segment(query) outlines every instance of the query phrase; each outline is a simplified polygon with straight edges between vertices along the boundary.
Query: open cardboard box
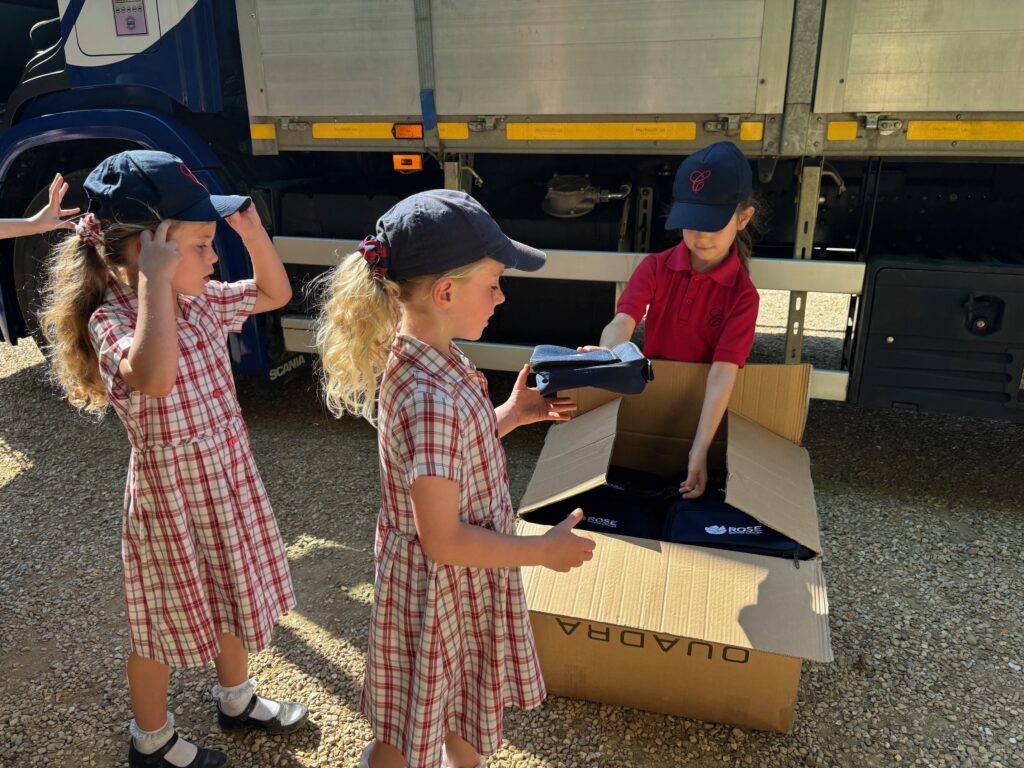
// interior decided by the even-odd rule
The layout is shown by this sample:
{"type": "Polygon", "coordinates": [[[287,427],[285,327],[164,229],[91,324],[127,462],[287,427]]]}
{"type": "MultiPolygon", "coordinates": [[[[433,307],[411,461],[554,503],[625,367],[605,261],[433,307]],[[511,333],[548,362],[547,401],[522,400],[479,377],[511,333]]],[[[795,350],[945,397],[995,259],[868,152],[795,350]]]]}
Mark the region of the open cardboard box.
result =
{"type": "MultiPolygon", "coordinates": [[[[820,558],[800,561],[588,531],[597,543],[594,559],[567,574],[536,567],[523,569],[528,604],[547,688],[554,694],[759,729],[788,731],[792,725],[802,660],[831,662],[827,596],[820,558]]],[[[656,361],[655,379],[642,394],[623,398],[601,390],[581,389],[569,393],[579,406],[574,420],[551,427],[520,507],[519,534],[540,535],[548,526],[529,521],[532,513],[603,484],[610,464],[667,476],[683,471],[699,418],[708,369],[706,365],[656,361]]],[[[750,365],[740,371],[724,424],[713,444],[708,466],[727,466],[726,501],[820,554],[821,546],[807,451],[799,445],[806,421],[810,365],[750,365]]]]}

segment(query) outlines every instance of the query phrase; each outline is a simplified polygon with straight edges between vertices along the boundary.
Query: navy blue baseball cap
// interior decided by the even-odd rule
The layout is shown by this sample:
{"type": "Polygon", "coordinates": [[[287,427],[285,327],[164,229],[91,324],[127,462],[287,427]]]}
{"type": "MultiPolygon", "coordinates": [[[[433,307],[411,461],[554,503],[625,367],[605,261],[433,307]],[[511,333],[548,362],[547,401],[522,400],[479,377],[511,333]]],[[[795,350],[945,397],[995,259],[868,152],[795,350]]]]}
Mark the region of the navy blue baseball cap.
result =
{"type": "Polygon", "coordinates": [[[145,150],[133,150],[119,153],[103,160],[88,176],[83,185],[90,202],[90,211],[99,218],[131,222],[148,221],[154,218],[187,221],[216,221],[248,207],[251,202],[250,197],[231,195],[212,195],[180,158],[165,152],[145,150]]]}
{"type": "Polygon", "coordinates": [[[403,199],[380,217],[376,225],[377,238],[388,248],[388,278],[398,281],[424,275],[442,273],[487,257],[494,259],[508,267],[528,271],[540,269],[546,263],[546,253],[509,238],[477,200],[465,193],[443,188],[418,193],[403,199]]]}
{"type": "Polygon", "coordinates": [[[725,227],[741,202],[752,197],[752,181],[750,164],[736,145],[726,140],[713,144],[687,157],[677,171],[673,186],[673,204],[665,225],[670,230],[686,229],[707,232],[717,232],[725,227]]]}

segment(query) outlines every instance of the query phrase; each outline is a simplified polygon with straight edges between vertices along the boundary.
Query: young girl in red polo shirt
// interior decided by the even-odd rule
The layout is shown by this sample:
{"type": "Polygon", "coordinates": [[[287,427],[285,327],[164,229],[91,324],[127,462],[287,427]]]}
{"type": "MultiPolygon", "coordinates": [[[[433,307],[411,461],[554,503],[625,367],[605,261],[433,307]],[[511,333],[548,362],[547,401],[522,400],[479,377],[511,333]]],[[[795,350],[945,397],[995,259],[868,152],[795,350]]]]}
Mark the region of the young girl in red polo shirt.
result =
{"type": "Polygon", "coordinates": [[[751,243],[746,229],[756,211],[752,195],[751,169],[745,157],[732,142],[718,142],[688,157],[678,169],[673,188],[674,202],[665,229],[682,231],[682,242],[669,250],[647,256],[637,267],[617,305],[617,314],[601,333],[600,346],[609,348],[628,340],[645,314],[644,353],[649,358],[711,364],[698,428],[689,454],[687,476],[679,489],[684,499],[701,497],[707,483],[707,452],[729,402],[739,368],[744,366],[752,346],[760,298],[748,274],[751,243]]]}

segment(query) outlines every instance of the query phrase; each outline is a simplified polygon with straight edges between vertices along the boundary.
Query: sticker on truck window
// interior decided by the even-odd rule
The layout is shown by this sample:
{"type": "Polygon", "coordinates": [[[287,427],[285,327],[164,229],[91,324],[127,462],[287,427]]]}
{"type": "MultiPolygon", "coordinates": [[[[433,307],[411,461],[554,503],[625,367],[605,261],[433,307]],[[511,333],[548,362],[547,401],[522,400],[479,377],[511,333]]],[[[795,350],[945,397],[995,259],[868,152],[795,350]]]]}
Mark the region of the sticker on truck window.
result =
{"type": "Polygon", "coordinates": [[[116,34],[118,37],[125,36],[131,36],[148,35],[148,27],[146,17],[145,0],[112,0],[116,34]]]}

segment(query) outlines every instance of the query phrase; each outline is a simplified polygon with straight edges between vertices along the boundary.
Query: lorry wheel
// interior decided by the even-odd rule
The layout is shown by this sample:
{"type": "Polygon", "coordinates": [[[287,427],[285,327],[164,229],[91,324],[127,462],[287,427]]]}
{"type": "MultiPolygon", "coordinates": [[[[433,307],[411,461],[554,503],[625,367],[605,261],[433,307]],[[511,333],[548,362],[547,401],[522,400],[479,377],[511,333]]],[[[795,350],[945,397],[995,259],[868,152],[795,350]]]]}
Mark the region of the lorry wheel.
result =
{"type": "MultiPolygon", "coordinates": [[[[26,327],[41,349],[45,342],[40,329],[38,314],[41,307],[41,294],[46,281],[47,268],[53,247],[70,233],[66,230],[56,230],[45,234],[22,237],[15,240],[13,252],[13,271],[16,295],[26,327]]],[[[82,184],[91,169],[83,169],[64,175],[69,188],[62,204],[64,208],[81,207],[84,212],[88,203],[82,184]]],[[[29,203],[24,214],[26,217],[34,214],[44,206],[48,199],[48,183],[29,203]]]]}

